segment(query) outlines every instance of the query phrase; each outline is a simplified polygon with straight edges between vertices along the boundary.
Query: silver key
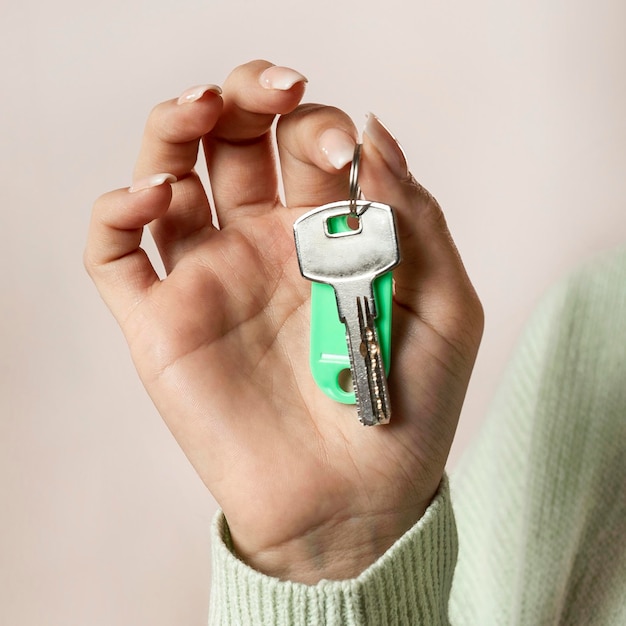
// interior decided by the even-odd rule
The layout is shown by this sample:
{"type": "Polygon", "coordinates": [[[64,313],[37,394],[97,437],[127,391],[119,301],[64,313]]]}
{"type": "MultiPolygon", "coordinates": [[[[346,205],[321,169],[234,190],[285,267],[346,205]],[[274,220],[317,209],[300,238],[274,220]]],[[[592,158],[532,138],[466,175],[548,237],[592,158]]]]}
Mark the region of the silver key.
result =
{"type": "Polygon", "coordinates": [[[307,279],[332,285],[336,295],[339,317],[346,327],[346,336],[359,418],[366,426],[390,422],[390,407],[387,383],[374,319],[377,315],[372,283],[375,278],[395,267],[400,260],[393,210],[388,205],[360,200],[329,203],[298,218],[294,225],[296,247],[301,273],[307,279]],[[355,230],[335,232],[332,221],[344,216],[355,215],[359,215],[355,230]]]}

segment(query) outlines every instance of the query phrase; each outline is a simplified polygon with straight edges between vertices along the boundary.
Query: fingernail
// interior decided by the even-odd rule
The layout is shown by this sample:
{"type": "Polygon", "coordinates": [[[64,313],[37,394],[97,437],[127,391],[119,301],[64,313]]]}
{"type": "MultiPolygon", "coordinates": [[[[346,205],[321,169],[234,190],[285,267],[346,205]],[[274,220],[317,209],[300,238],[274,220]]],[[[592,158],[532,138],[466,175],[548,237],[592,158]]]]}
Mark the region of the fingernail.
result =
{"type": "Polygon", "coordinates": [[[346,132],[335,128],[331,128],[324,131],[320,137],[319,142],[319,147],[326,157],[328,161],[335,169],[339,170],[352,161],[356,144],[355,140],[346,132]]]}
{"type": "Polygon", "coordinates": [[[158,186],[166,183],[173,183],[177,181],[177,179],[174,175],[167,173],[160,173],[154,175],[142,178],[134,182],[131,186],[128,191],[132,193],[158,186]]]}
{"type": "Polygon", "coordinates": [[[299,82],[308,82],[305,76],[294,70],[289,68],[278,66],[273,66],[268,68],[260,75],[259,80],[261,86],[267,89],[288,90],[294,85],[299,82]]]}
{"type": "Polygon", "coordinates": [[[368,113],[365,126],[363,131],[371,140],[374,146],[380,154],[393,174],[402,179],[408,177],[408,167],[406,158],[403,150],[395,138],[382,123],[374,113],[368,113]]]}
{"type": "Polygon", "coordinates": [[[177,100],[177,104],[191,103],[200,99],[205,93],[209,91],[218,95],[219,95],[223,92],[219,86],[211,84],[202,85],[194,86],[184,91],[177,100]]]}

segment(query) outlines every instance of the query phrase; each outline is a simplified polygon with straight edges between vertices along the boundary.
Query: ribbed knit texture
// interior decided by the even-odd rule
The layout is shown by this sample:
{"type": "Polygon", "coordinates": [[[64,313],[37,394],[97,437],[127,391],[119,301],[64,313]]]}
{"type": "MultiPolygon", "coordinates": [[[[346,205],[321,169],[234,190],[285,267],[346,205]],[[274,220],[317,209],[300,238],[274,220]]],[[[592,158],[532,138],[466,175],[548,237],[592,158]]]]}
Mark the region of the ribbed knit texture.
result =
{"type": "Polygon", "coordinates": [[[365,626],[407,626],[448,624],[448,609],[452,624],[473,626],[626,625],[626,250],[610,253],[574,274],[549,293],[530,322],[493,405],[484,430],[452,480],[452,494],[459,532],[459,559],[455,572],[457,537],[446,480],[425,516],[356,580],[324,581],[312,586],[280,581],[253,571],[230,552],[227,526],[222,516],[217,516],[213,533],[213,587],[210,626],[365,626]]]}

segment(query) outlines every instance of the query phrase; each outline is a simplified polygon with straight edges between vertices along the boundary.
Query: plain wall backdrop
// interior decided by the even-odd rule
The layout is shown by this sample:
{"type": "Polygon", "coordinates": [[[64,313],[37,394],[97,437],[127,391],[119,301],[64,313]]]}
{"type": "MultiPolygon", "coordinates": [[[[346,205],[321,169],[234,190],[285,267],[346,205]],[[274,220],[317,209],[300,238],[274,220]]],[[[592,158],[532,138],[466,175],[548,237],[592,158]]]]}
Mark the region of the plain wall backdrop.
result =
{"type": "Polygon", "coordinates": [[[478,429],[519,332],[538,298],[559,276],[595,252],[626,241],[626,5],[622,0],[434,1],[257,2],[241,0],[110,0],[104,3],[24,0],[0,7],[1,98],[0,327],[0,624],[20,626],[205,625],[210,583],[209,523],[216,507],[150,403],[135,374],[121,334],[83,270],[81,260],[92,200],[107,190],[128,185],[149,108],[197,83],[222,82],[232,67],[255,57],[294,67],[309,77],[306,99],[345,108],[360,127],[368,110],[375,112],[403,142],[414,175],[437,197],[486,310],[486,331],[451,459],[452,466],[478,429]]]}

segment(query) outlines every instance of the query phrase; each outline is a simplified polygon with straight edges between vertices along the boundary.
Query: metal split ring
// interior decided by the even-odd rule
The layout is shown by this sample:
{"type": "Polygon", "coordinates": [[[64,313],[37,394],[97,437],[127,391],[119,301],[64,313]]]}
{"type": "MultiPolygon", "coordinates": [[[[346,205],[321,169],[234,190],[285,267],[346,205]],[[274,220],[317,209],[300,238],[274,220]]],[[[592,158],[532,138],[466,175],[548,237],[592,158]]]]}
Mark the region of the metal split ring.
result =
{"type": "Polygon", "coordinates": [[[360,199],[361,193],[360,187],[358,181],[362,144],[356,143],[350,171],[349,188],[349,195],[350,211],[353,215],[357,215],[357,201],[360,199]]]}

